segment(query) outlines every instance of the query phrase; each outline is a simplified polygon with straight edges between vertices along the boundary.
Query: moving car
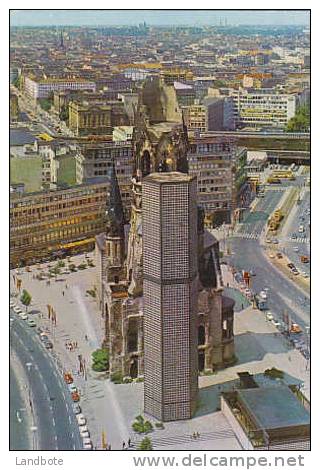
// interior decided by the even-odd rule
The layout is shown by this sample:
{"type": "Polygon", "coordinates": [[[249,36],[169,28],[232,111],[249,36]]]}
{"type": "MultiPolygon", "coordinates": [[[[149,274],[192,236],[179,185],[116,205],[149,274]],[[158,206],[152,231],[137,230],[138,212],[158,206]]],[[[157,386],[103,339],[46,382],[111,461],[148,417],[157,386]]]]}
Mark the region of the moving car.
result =
{"type": "Polygon", "coordinates": [[[300,327],[297,323],[292,323],[291,327],[290,332],[291,333],[297,334],[302,332],[301,328],[300,327]]]}
{"type": "Polygon", "coordinates": [[[271,312],[267,312],[266,314],[266,318],[269,322],[270,321],[274,320],[274,317],[272,313],[271,312]]]}
{"type": "Polygon", "coordinates": [[[304,225],[300,225],[298,231],[299,233],[303,233],[304,231],[304,225]]]}
{"type": "Polygon", "coordinates": [[[299,247],[294,247],[293,250],[295,252],[299,252],[299,247]]]}
{"type": "Polygon", "coordinates": [[[261,299],[262,299],[266,300],[267,298],[267,293],[263,290],[262,290],[259,295],[261,299]]]}
{"type": "Polygon", "coordinates": [[[300,259],[302,263],[308,263],[309,261],[309,257],[304,255],[302,255],[300,259]]]}
{"type": "Polygon", "coordinates": [[[276,253],[276,257],[279,259],[282,259],[283,257],[282,253],[281,252],[277,252],[279,253],[276,253]]]}

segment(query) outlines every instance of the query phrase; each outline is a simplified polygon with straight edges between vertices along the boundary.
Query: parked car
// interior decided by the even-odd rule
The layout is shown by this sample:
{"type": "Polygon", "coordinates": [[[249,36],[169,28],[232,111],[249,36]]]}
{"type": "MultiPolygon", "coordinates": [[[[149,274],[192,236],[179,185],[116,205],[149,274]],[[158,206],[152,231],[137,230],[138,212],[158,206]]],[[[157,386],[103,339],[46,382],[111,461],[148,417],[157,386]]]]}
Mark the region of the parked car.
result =
{"type": "Polygon", "coordinates": [[[41,333],[40,336],[41,343],[42,342],[44,343],[49,341],[49,337],[44,333],[41,333]]]}
{"type": "Polygon", "coordinates": [[[71,397],[73,401],[74,402],[79,402],[80,400],[80,396],[78,392],[73,392],[71,393],[71,397]]]}
{"type": "Polygon", "coordinates": [[[75,403],[74,402],[72,406],[73,412],[76,415],[80,413],[81,413],[81,408],[79,404],[75,403]]]}
{"type": "Polygon", "coordinates": [[[87,450],[92,450],[93,446],[91,441],[90,438],[83,438],[83,448],[87,450]]]}
{"type": "Polygon", "coordinates": [[[88,428],[87,425],[80,425],[79,428],[79,432],[88,432],[88,428]]]}
{"type": "Polygon", "coordinates": [[[28,319],[27,322],[28,326],[32,327],[36,327],[36,322],[32,319],[28,319]]]}
{"type": "Polygon", "coordinates": [[[12,308],[16,306],[16,302],[14,300],[10,300],[10,307],[12,308]]]}
{"type": "Polygon", "coordinates": [[[84,438],[90,438],[90,432],[88,431],[81,431],[80,434],[81,437],[84,438]]]}
{"type": "Polygon", "coordinates": [[[49,350],[53,349],[53,343],[50,341],[45,341],[44,344],[45,348],[49,350]]]}
{"type": "Polygon", "coordinates": [[[76,392],[78,392],[78,390],[76,386],[75,387],[74,383],[70,383],[69,385],[68,383],[68,388],[71,393],[76,392]]]}
{"type": "Polygon", "coordinates": [[[66,372],[65,374],[64,372],[63,378],[64,376],[64,381],[68,384],[72,384],[73,382],[73,378],[71,373],[66,372]]]}
{"type": "Polygon", "coordinates": [[[267,312],[266,314],[266,318],[269,322],[270,321],[274,320],[274,317],[272,313],[271,312],[267,312]]]}
{"type": "Polygon", "coordinates": [[[28,315],[24,312],[23,311],[20,315],[20,318],[23,320],[28,320],[28,315]]]}
{"type": "Polygon", "coordinates": [[[85,416],[81,413],[79,414],[77,414],[76,417],[77,421],[79,426],[83,426],[86,425],[86,420],[85,416]]]}
{"type": "Polygon", "coordinates": [[[278,252],[277,254],[276,252],[276,256],[278,259],[282,259],[283,257],[282,253],[278,252]]]}
{"type": "Polygon", "coordinates": [[[18,306],[17,306],[13,308],[13,311],[18,314],[22,313],[22,309],[18,306]]]}

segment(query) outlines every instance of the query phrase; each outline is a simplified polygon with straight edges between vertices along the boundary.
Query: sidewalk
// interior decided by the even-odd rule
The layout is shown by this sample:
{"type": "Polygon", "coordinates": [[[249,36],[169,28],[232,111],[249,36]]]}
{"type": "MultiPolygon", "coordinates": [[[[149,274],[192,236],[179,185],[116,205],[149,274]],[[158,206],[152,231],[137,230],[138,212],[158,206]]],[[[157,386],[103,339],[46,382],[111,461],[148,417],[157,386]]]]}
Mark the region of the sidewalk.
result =
{"type": "MultiPolygon", "coordinates": [[[[80,389],[82,413],[86,416],[93,445],[101,446],[102,430],[106,433],[108,444],[112,444],[112,449],[121,449],[123,440],[129,439],[130,432],[119,403],[116,386],[105,378],[104,374],[98,374],[91,370],[91,355],[93,351],[101,346],[104,330],[104,321],[93,298],[87,294],[85,290],[92,289],[95,280],[94,267],[59,277],[66,280],[55,282],[52,278],[49,286],[45,280],[41,281],[33,279],[33,274],[38,273],[33,266],[31,272],[24,272],[20,277],[22,281],[22,289],[26,288],[32,296],[32,304],[29,308],[30,316],[35,318],[37,325],[47,328],[54,345],[52,353],[56,360],[61,373],[68,371],[72,372],[76,386],[80,389]],[[47,305],[51,304],[57,315],[57,326],[54,327],[48,317],[47,305]],[[79,373],[79,361],[77,357],[81,354],[86,363],[87,381],[79,373]],[[65,344],[70,342],[77,342],[77,348],[73,351],[68,350],[65,344]],[[32,314],[31,311],[42,312],[44,318],[39,318],[39,313],[32,314]],[[87,342],[84,335],[88,337],[87,342]]],[[[83,262],[84,256],[80,255],[74,258],[77,264],[83,262]]]]}

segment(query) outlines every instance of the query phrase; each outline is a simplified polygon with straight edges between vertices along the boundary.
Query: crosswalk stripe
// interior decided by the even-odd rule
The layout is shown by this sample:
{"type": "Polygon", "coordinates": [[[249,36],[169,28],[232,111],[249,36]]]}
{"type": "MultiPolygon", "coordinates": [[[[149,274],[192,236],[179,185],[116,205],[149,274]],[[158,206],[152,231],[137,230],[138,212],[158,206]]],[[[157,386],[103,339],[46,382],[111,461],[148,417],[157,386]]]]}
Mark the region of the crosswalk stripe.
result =
{"type": "Polygon", "coordinates": [[[233,236],[241,238],[254,239],[258,239],[260,235],[259,233],[255,232],[237,232],[239,233],[234,233],[233,236]]]}
{"type": "MultiPolygon", "coordinates": [[[[187,442],[193,441],[190,435],[183,435],[179,436],[166,436],[152,439],[153,448],[158,447],[175,444],[179,444],[187,442]]],[[[234,432],[228,428],[223,430],[204,433],[201,433],[199,437],[194,440],[196,441],[206,441],[212,439],[221,439],[234,436],[234,432]]],[[[138,441],[132,443],[132,448],[137,448],[141,442],[138,441]]]]}

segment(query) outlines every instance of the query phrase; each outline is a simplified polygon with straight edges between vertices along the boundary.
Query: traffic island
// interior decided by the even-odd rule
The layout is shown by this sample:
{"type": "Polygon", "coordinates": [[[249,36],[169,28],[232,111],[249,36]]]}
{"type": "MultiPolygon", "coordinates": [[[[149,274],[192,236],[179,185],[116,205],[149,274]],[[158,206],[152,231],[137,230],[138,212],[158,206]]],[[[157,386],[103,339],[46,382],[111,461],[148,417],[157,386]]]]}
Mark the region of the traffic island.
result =
{"type": "Polygon", "coordinates": [[[291,262],[289,258],[281,253],[282,257],[280,259],[276,254],[279,253],[269,249],[266,253],[269,259],[275,266],[278,269],[297,285],[309,294],[310,288],[310,278],[302,278],[301,274],[295,275],[292,273],[288,266],[291,262]]]}

